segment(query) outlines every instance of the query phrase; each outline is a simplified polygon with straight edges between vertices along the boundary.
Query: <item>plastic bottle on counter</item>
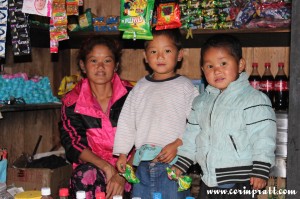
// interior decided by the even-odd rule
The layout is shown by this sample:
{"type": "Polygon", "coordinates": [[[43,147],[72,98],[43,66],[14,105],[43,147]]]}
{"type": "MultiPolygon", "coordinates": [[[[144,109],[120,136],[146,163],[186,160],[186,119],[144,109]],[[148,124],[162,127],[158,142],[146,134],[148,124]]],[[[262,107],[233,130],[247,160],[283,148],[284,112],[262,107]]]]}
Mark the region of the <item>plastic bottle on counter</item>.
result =
{"type": "Polygon", "coordinates": [[[67,188],[60,188],[59,191],[59,199],[68,199],[69,195],[69,189],[67,188]]]}
{"type": "Polygon", "coordinates": [[[42,187],[41,190],[41,199],[53,199],[53,197],[51,195],[51,191],[50,187],[42,187]]]}
{"type": "Polygon", "coordinates": [[[96,192],[95,197],[97,199],[106,199],[105,192],[96,192]]]}
{"type": "Polygon", "coordinates": [[[86,194],[85,191],[77,191],[76,194],[76,199],[85,199],[86,198],[86,194]]]}
{"type": "Polygon", "coordinates": [[[162,199],[162,194],[159,192],[154,192],[153,195],[153,199],[162,199]]]}
{"type": "Polygon", "coordinates": [[[122,195],[116,195],[112,197],[114,198],[112,199],[123,199],[122,195]]]}

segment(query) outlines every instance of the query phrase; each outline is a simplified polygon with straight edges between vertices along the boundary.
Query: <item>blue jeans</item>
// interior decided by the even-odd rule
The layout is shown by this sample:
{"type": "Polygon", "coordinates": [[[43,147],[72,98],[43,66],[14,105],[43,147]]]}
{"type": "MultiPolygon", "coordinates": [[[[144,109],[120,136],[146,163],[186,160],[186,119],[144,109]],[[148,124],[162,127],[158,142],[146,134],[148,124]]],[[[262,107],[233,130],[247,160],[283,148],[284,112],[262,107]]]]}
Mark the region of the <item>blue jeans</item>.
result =
{"type": "Polygon", "coordinates": [[[185,197],[190,196],[190,190],[178,192],[178,182],[168,179],[166,168],[169,164],[157,162],[156,163],[148,161],[142,161],[137,168],[136,173],[137,178],[140,179],[140,183],[134,184],[132,192],[132,197],[140,197],[143,199],[152,199],[152,194],[155,192],[160,192],[162,195],[162,199],[185,199],[185,197]]]}

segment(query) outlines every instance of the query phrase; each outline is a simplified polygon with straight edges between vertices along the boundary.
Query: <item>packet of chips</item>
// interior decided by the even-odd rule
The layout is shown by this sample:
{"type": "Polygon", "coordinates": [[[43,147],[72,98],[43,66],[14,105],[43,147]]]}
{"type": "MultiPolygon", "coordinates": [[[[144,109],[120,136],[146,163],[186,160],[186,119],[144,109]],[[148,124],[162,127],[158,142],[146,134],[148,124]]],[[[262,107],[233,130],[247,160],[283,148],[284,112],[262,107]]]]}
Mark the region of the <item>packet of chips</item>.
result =
{"type": "Polygon", "coordinates": [[[180,15],[180,11],[179,4],[175,2],[171,2],[169,3],[160,3],[158,7],[157,8],[157,15],[156,30],[168,29],[179,28],[181,27],[180,15]]]}
{"type": "Polygon", "coordinates": [[[168,178],[171,180],[177,180],[178,184],[179,188],[178,186],[178,191],[183,191],[187,190],[191,187],[192,179],[192,178],[186,175],[185,176],[177,177],[177,176],[174,170],[170,169],[172,168],[167,167],[166,170],[167,170],[168,178]]]}
{"type": "Polygon", "coordinates": [[[132,166],[131,166],[128,164],[126,164],[126,166],[125,173],[120,173],[120,175],[124,177],[129,183],[131,183],[135,184],[140,182],[140,181],[136,176],[133,170],[132,166]]]}
{"type": "Polygon", "coordinates": [[[155,0],[121,0],[121,5],[120,24],[118,28],[121,31],[125,31],[123,39],[144,39],[149,40],[153,39],[153,37],[151,31],[151,24],[153,12],[154,4],[155,0]]]}

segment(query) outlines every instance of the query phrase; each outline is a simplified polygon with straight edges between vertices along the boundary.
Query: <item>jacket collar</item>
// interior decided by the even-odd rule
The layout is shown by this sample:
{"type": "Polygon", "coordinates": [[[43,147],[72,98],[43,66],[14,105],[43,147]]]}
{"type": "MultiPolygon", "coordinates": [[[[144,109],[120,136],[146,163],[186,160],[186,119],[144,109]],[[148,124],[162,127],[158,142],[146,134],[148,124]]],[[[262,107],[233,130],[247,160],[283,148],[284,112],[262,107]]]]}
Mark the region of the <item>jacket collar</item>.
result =
{"type": "MultiPolygon", "coordinates": [[[[238,79],[235,81],[231,82],[228,86],[223,92],[230,92],[243,89],[245,87],[243,86],[249,85],[248,76],[246,72],[242,72],[241,74],[240,72],[238,79]]],[[[218,94],[222,91],[221,90],[216,88],[209,85],[206,87],[206,91],[209,93],[213,93],[218,94]]]]}
{"type": "MultiPolygon", "coordinates": [[[[64,101],[67,106],[74,105],[72,104],[76,103],[75,109],[74,111],[79,113],[81,114],[93,116],[99,115],[101,111],[98,107],[99,105],[94,103],[94,98],[92,94],[88,79],[86,78],[81,80],[71,92],[65,97],[64,101]]],[[[111,81],[112,85],[112,91],[113,89],[112,97],[110,102],[111,106],[113,104],[127,93],[127,90],[123,84],[123,83],[119,76],[115,73],[111,81]]]]}

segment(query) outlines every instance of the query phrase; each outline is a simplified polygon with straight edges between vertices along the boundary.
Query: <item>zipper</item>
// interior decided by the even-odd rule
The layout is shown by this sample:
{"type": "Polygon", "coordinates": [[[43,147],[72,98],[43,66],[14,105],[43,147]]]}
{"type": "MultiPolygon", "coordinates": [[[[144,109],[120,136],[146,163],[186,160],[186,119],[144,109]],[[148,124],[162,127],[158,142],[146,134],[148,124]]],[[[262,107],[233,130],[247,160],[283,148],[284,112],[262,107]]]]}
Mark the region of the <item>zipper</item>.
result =
{"type": "Polygon", "coordinates": [[[238,153],[236,145],[232,136],[233,135],[229,135],[229,136],[234,147],[237,153],[238,153]]]}
{"type": "Polygon", "coordinates": [[[214,100],[212,108],[211,108],[209,120],[211,121],[209,121],[210,123],[210,127],[212,127],[212,113],[215,105],[218,98],[222,92],[220,92],[214,100]]]}

